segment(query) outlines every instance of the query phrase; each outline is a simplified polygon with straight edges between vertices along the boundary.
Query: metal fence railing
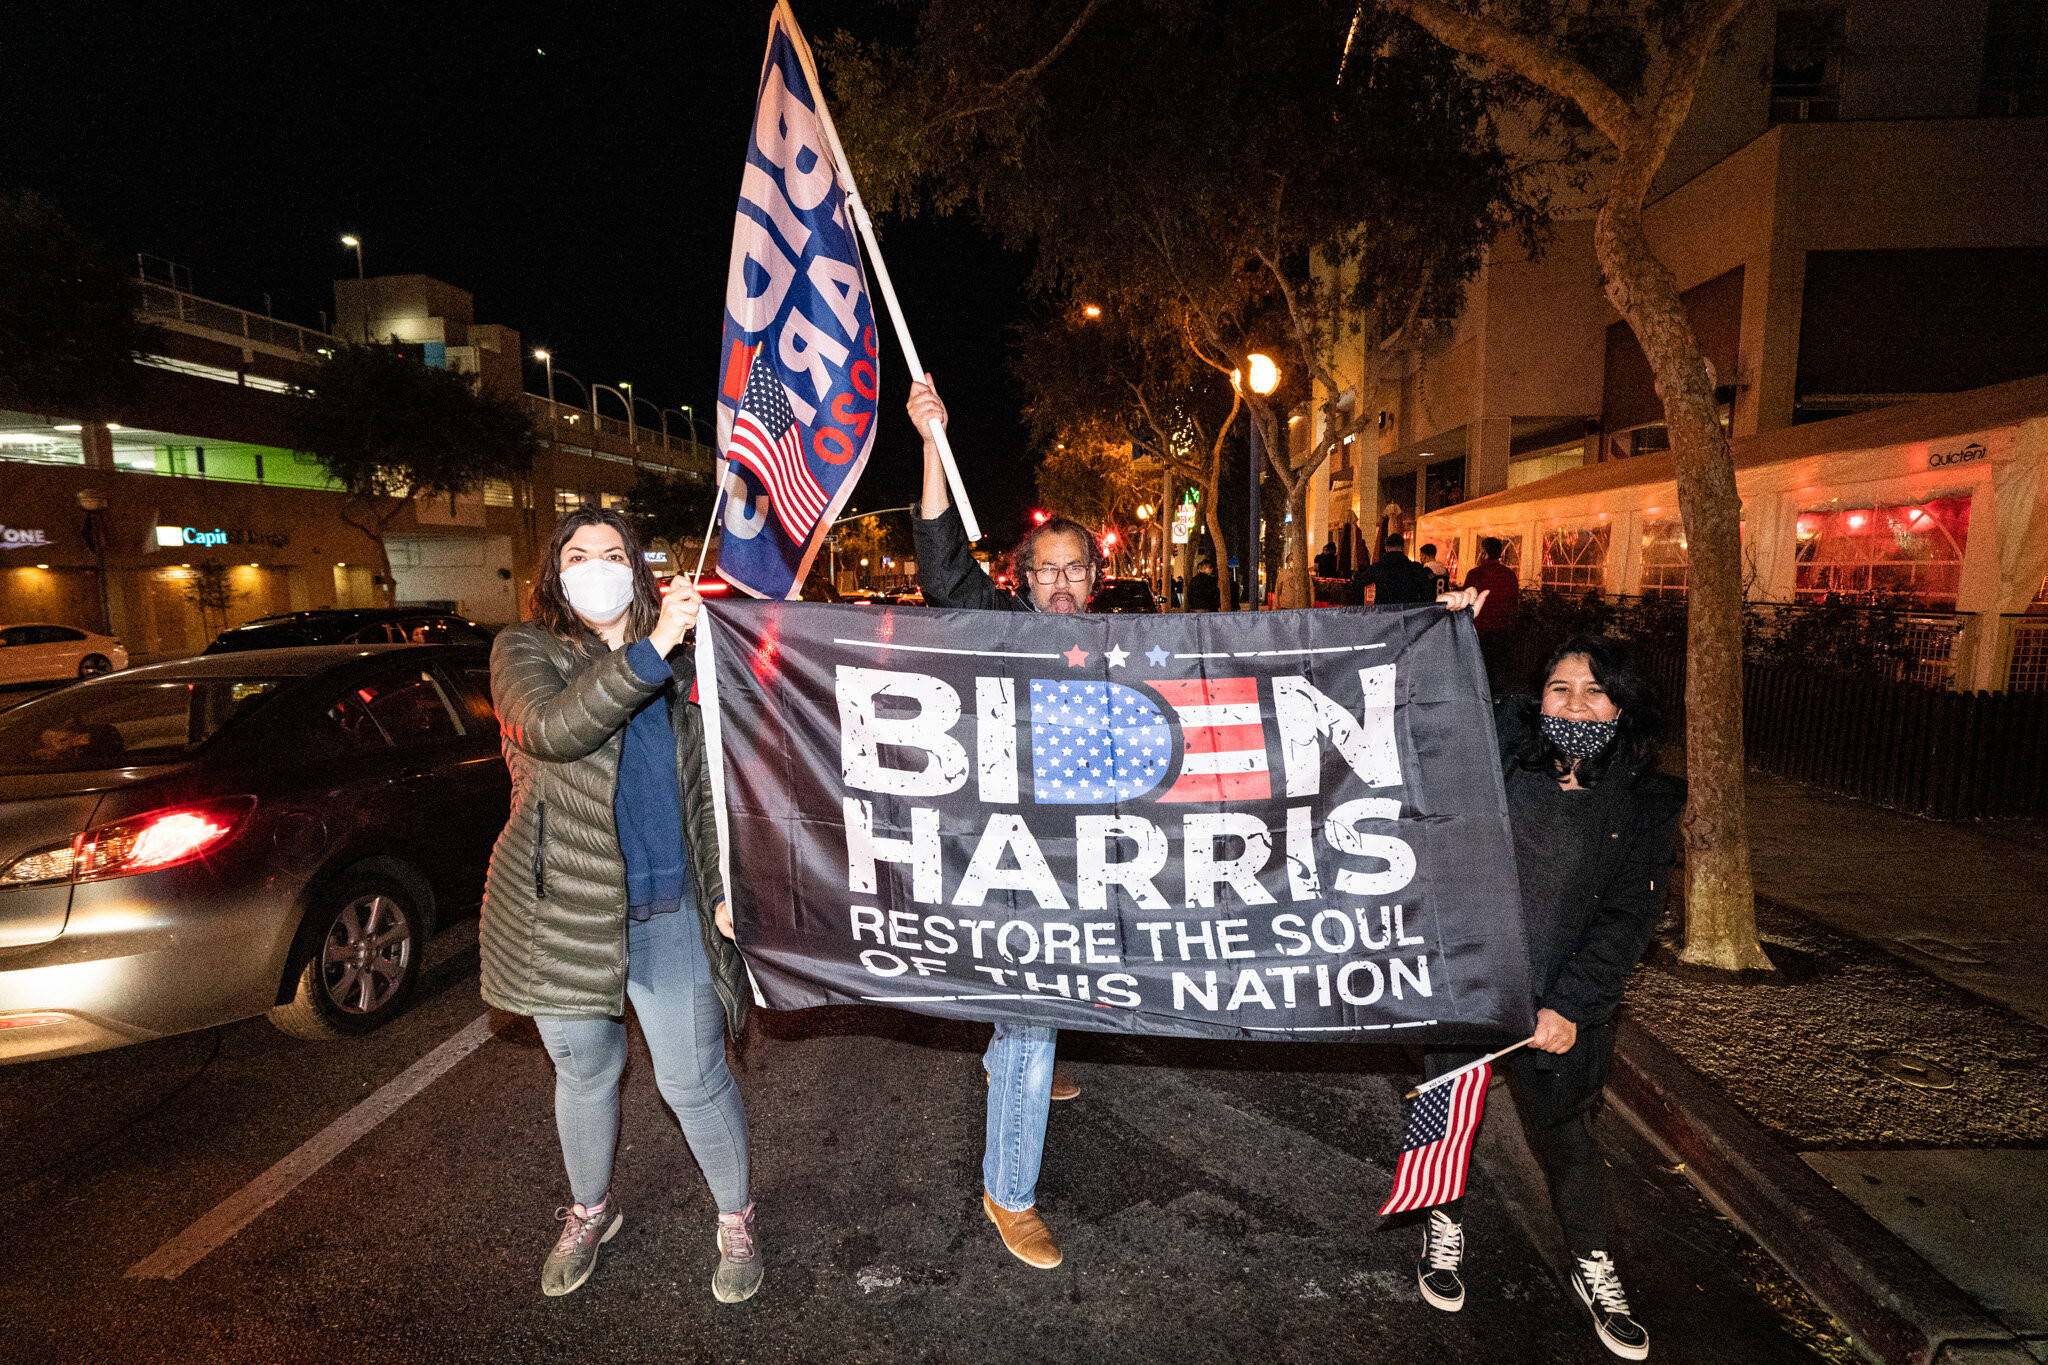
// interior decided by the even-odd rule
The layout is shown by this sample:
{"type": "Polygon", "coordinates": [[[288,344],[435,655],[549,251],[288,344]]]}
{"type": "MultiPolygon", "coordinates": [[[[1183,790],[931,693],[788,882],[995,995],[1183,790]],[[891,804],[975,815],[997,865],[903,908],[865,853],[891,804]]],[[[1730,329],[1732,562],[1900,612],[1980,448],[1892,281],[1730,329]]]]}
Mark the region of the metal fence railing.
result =
{"type": "Polygon", "coordinates": [[[141,300],[138,312],[147,321],[176,322],[292,351],[310,361],[339,344],[334,337],[320,331],[212,301],[160,283],[145,280],[140,283],[141,300]]]}
{"type": "MultiPolygon", "coordinates": [[[[1911,681],[1829,673],[1798,666],[1750,662],[1744,666],[1744,744],[1748,766],[1875,803],[1940,819],[2048,817],[2048,691],[1958,692],[1911,681]]],[[[1683,718],[1685,666],[1682,650],[1646,651],[1645,662],[1675,716],[1683,718]]]]}

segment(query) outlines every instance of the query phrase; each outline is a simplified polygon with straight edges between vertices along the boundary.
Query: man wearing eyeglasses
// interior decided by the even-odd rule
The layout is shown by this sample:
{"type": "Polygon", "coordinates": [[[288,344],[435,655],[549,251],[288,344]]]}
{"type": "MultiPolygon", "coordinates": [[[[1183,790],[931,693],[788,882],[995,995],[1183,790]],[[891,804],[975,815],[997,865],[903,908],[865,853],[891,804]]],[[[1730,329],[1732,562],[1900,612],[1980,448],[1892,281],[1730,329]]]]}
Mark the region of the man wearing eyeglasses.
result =
{"type": "MultiPolygon", "coordinates": [[[[927,606],[996,611],[1075,613],[1084,611],[1100,576],[1103,554],[1089,529],[1060,516],[1036,526],[1012,552],[1012,569],[1022,592],[1004,591],[974,561],[957,510],[952,507],[942,461],[928,431],[931,418],[946,422],[946,413],[927,374],[925,383],[912,385],[908,411],[924,439],[923,496],[913,526],[919,580],[927,606]]],[[[1011,1252],[1033,1268],[1050,1269],[1062,1261],[1058,1239],[1035,1210],[1035,1197],[1050,1101],[1078,1096],[1080,1087],[1053,1069],[1057,1031],[1049,1027],[998,1023],[983,1059],[989,1083],[985,1140],[983,1207],[1011,1252]]]]}
{"type": "Polygon", "coordinates": [[[1103,559],[1095,534],[1065,517],[1052,517],[1034,528],[1012,551],[1011,562],[1015,580],[1023,591],[1015,594],[996,585],[973,559],[959,516],[952,506],[942,463],[929,434],[929,421],[936,416],[944,425],[947,413],[928,380],[912,386],[908,410],[925,438],[923,495],[919,514],[913,520],[919,579],[928,606],[984,610],[1083,613],[1096,587],[1103,559]]]}

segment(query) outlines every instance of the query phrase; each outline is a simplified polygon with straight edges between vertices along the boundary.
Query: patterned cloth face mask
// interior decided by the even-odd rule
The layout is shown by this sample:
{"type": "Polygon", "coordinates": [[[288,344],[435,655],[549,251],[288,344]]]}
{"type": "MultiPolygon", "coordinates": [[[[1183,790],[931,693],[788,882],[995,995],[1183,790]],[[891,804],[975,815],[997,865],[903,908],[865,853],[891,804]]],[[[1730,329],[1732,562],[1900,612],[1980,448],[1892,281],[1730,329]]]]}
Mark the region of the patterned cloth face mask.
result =
{"type": "Polygon", "coordinates": [[[1613,741],[1618,730],[1618,720],[1576,720],[1545,714],[1540,717],[1542,730],[1546,738],[1576,763],[1597,755],[1613,741]]]}

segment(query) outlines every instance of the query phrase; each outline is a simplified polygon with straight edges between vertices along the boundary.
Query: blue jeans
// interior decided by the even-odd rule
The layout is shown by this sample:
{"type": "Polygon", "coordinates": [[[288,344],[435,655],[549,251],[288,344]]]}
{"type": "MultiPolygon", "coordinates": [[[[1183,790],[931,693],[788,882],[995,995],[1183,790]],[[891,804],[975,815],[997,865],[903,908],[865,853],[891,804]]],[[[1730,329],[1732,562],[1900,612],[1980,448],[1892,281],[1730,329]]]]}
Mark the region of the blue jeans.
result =
{"type": "MultiPolygon", "coordinates": [[[[674,1113],[721,1213],[740,1213],[749,1203],[748,1134],[740,1096],[725,1057],[725,1014],[711,980],[696,913],[687,908],[628,924],[629,959],[627,993],[652,1056],[657,1088],[674,1113]]],[[[628,1053],[623,1019],[538,1016],[535,1022],[557,1070],[555,1097],[557,1125],[573,1198],[588,1207],[608,1197],[618,1130],[618,1086],[628,1053]]]]}
{"type": "Polygon", "coordinates": [[[1034,1207],[1049,1108],[1057,1030],[1050,1027],[997,1023],[983,1063],[989,1077],[984,1162],[984,1186],[992,1201],[1011,1212],[1034,1207]]]}

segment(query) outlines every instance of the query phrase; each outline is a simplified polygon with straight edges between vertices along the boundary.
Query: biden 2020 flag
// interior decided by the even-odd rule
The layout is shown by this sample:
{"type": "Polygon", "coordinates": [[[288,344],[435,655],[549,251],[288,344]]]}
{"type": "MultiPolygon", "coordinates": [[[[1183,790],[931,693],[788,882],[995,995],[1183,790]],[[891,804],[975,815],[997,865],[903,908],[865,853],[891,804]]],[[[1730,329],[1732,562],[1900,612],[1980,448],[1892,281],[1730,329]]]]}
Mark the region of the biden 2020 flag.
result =
{"type": "Polygon", "coordinates": [[[706,604],[696,655],[732,916],[761,1000],[776,1009],[866,1001],[948,1016],[1099,1030],[1240,1038],[1499,1043],[1532,1030],[1526,946],[1495,735],[1476,635],[1468,616],[1434,606],[1405,610],[1328,609],[1248,615],[1075,616],[733,601],[706,604]]]}
{"type": "Polygon", "coordinates": [[[718,413],[722,477],[720,575],[756,597],[785,598],[798,592],[832,518],[850,494],[872,447],[879,394],[878,345],[866,276],[824,124],[822,100],[809,50],[785,3],[774,11],[741,182],[725,302],[718,413]]]}

